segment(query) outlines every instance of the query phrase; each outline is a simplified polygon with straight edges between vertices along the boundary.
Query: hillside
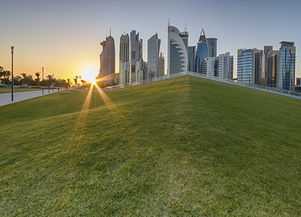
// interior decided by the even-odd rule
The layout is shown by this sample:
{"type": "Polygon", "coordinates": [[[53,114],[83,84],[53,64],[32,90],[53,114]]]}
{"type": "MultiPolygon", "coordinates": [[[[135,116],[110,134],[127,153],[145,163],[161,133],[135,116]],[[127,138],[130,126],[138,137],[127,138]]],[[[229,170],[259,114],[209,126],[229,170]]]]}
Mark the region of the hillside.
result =
{"type": "Polygon", "coordinates": [[[113,91],[107,94],[92,92],[90,105],[86,99],[87,92],[66,91],[18,103],[0,107],[0,216],[301,216],[301,101],[285,97],[187,76],[169,80],[113,91]]]}

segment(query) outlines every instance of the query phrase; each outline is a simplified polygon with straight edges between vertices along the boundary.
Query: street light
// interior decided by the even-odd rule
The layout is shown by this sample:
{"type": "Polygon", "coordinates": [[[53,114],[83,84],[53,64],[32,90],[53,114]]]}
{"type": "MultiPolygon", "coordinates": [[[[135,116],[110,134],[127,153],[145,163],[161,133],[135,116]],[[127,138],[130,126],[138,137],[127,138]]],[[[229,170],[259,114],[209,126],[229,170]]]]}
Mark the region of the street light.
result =
{"type": "Polygon", "coordinates": [[[43,81],[44,79],[44,67],[42,67],[42,95],[44,95],[43,81]]]}
{"type": "Polygon", "coordinates": [[[14,94],[13,89],[14,83],[13,68],[13,58],[14,50],[14,46],[11,46],[11,71],[12,75],[11,88],[11,100],[13,103],[14,99],[14,94]]]}

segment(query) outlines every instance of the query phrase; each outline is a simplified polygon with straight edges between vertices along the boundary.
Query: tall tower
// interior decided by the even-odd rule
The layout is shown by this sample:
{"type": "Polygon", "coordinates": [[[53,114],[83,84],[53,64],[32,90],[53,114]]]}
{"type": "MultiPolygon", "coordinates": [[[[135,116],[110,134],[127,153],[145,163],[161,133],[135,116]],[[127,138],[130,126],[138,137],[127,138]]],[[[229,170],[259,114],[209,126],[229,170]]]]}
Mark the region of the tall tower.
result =
{"type": "Polygon", "coordinates": [[[296,47],[294,46],[294,42],[289,42],[284,41],[280,42],[281,46],[279,50],[279,66],[277,76],[277,87],[279,88],[293,91],[295,87],[295,67],[296,51],[296,47]]]}
{"type": "Polygon", "coordinates": [[[183,41],[183,36],[177,28],[173,26],[168,26],[168,61],[167,74],[169,75],[187,71],[188,67],[188,56],[185,37],[183,41]]]}
{"type": "Polygon", "coordinates": [[[100,55],[100,64],[99,77],[102,78],[103,78],[104,82],[109,83],[113,82],[115,78],[115,46],[114,39],[112,36],[108,36],[105,41],[101,42],[102,50],[101,54],[100,55]]]}
{"type": "Polygon", "coordinates": [[[203,28],[200,35],[199,42],[197,43],[196,58],[195,64],[196,66],[195,71],[199,73],[202,73],[202,63],[205,59],[205,58],[209,56],[207,40],[205,34],[204,30],[203,28]]]}
{"type": "Polygon", "coordinates": [[[208,57],[216,57],[217,55],[217,39],[215,38],[207,38],[208,52],[208,57]]]}
{"type": "Polygon", "coordinates": [[[121,35],[120,40],[119,60],[120,61],[119,64],[120,80],[120,84],[125,84],[129,83],[130,70],[129,51],[129,35],[127,34],[123,34],[125,35],[121,35]]]}
{"type": "Polygon", "coordinates": [[[158,38],[158,34],[154,34],[148,41],[148,53],[147,51],[148,57],[148,65],[147,76],[146,76],[148,80],[156,79],[159,75],[159,56],[161,40],[158,38]]]}
{"type": "Polygon", "coordinates": [[[135,82],[136,80],[136,64],[141,58],[142,60],[142,39],[139,39],[139,33],[136,34],[136,30],[132,30],[130,34],[130,71],[129,82],[135,82]]]}

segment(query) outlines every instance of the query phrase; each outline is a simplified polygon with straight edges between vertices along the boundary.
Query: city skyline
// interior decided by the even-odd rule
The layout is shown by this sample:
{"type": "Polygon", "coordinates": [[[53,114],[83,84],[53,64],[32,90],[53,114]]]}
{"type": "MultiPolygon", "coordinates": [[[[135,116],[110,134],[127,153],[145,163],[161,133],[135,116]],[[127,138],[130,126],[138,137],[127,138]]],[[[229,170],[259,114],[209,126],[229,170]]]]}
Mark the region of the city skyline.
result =
{"type": "MultiPolygon", "coordinates": [[[[23,72],[30,74],[40,71],[42,66],[46,68],[45,73],[54,73],[56,77],[68,78],[78,75],[89,68],[99,70],[99,55],[101,51],[99,45],[109,34],[111,29],[116,45],[119,45],[120,35],[126,33],[130,33],[132,29],[138,31],[143,42],[143,47],[147,48],[147,40],[157,32],[161,41],[161,50],[167,58],[167,24],[169,18],[170,24],[178,27],[182,32],[186,29],[189,33],[189,46],[196,46],[202,27],[204,29],[208,38],[214,37],[218,39],[218,54],[229,52],[235,57],[234,77],[236,77],[237,49],[242,48],[256,48],[261,49],[265,46],[270,45],[278,48],[280,41],[294,41],[297,51],[301,42],[300,36],[301,30],[296,28],[301,17],[298,13],[298,7],[300,3],[294,0],[290,0],[278,7],[277,0],[271,4],[267,1],[257,4],[253,2],[241,2],[234,0],[225,2],[221,1],[212,2],[200,1],[188,1],[184,2],[174,1],[172,5],[167,2],[154,1],[141,5],[136,1],[130,1],[128,5],[121,1],[116,1],[105,4],[99,1],[92,1],[88,3],[77,1],[72,1],[54,2],[30,0],[26,2],[18,1],[6,1],[2,3],[0,11],[4,19],[0,19],[0,23],[3,28],[0,44],[0,65],[10,71],[10,45],[15,45],[15,73],[19,74],[23,72]],[[158,12],[154,19],[152,11],[156,8],[158,12]],[[136,11],[134,16],[126,11],[136,11]],[[116,12],[111,14],[110,10],[116,12]],[[183,7],[187,9],[181,11],[183,7]]],[[[301,61],[297,52],[296,71],[296,77],[301,77],[301,61]]],[[[143,59],[147,61],[147,49],[143,49],[143,59]]],[[[119,60],[119,46],[116,46],[116,60],[119,60]]],[[[119,62],[116,61],[115,66],[117,73],[119,68],[119,62]]]]}

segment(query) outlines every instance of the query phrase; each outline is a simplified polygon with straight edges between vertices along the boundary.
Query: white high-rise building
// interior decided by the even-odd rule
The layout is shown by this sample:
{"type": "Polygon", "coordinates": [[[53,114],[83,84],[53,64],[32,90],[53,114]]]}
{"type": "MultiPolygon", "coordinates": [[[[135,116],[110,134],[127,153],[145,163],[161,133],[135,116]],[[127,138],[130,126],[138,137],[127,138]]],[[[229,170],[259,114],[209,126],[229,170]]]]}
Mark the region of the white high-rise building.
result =
{"type": "Polygon", "coordinates": [[[156,79],[159,75],[159,56],[161,40],[158,38],[158,34],[154,34],[148,41],[148,69],[146,79],[151,80],[156,79]]]}
{"type": "Polygon", "coordinates": [[[216,62],[217,64],[217,58],[215,57],[206,57],[204,61],[203,60],[202,69],[202,74],[208,76],[206,77],[212,78],[216,75],[215,74],[217,67],[216,62]]]}
{"type": "Polygon", "coordinates": [[[221,53],[218,57],[218,71],[217,75],[220,80],[227,80],[232,81],[233,79],[233,63],[234,57],[230,55],[230,53],[226,52],[228,53],[222,54],[221,53]]]}
{"type": "Polygon", "coordinates": [[[188,38],[179,31],[176,27],[172,26],[168,26],[168,61],[167,74],[169,75],[187,71],[188,67],[188,59],[187,46],[186,40],[188,40],[188,38]]]}

